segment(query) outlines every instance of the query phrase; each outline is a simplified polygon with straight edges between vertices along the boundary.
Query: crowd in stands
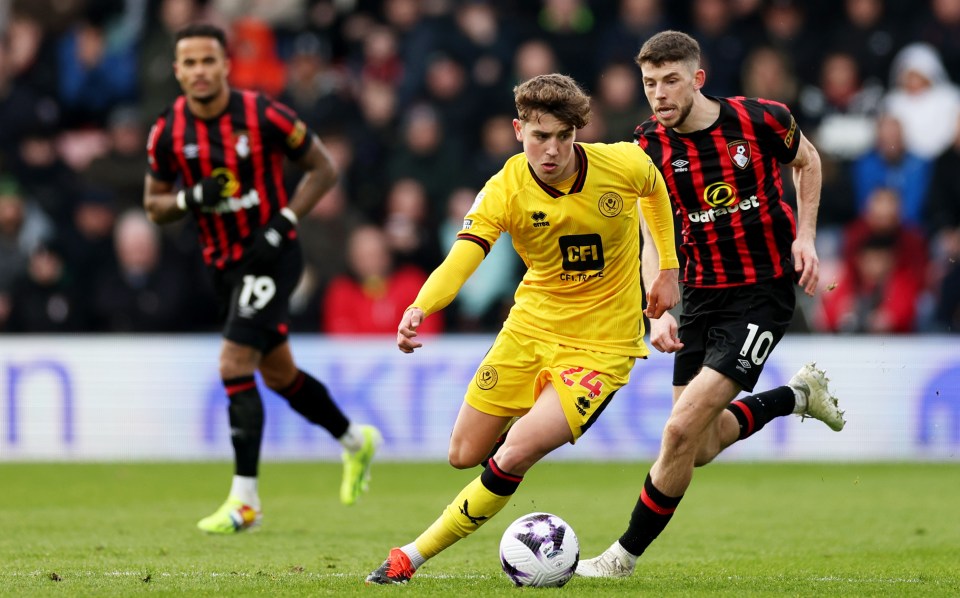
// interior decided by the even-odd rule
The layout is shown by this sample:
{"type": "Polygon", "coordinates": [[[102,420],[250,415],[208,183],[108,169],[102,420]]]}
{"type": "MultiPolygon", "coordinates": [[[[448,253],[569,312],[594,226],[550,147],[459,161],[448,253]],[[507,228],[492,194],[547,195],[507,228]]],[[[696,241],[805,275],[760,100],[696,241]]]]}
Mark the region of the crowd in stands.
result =
{"type": "MultiPolygon", "coordinates": [[[[635,126],[650,115],[633,57],[649,35],[669,27],[691,33],[703,47],[709,95],[761,96],[786,103],[821,154],[824,175],[818,239],[823,286],[815,299],[802,298],[796,331],[851,333],[960,332],[960,34],[959,0],[147,0],[5,0],[0,9],[0,332],[183,332],[216,330],[215,303],[203,272],[191,219],[159,230],[145,218],[142,208],[147,128],[180,92],[172,71],[174,33],[192,21],[214,22],[228,30],[232,86],[262,90],[292,107],[321,138],[342,172],[338,185],[299,226],[308,268],[292,301],[293,331],[337,334],[394,333],[402,311],[449,248],[465,213],[483,183],[521,148],[512,133],[512,86],[538,73],[561,71],[576,78],[594,97],[594,121],[577,135],[580,142],[630,140],[635,126]]],[[[444,315],[428,321],[436,332],[496,331],[510,306],[523,266],[504,237],[444,315]]]]}

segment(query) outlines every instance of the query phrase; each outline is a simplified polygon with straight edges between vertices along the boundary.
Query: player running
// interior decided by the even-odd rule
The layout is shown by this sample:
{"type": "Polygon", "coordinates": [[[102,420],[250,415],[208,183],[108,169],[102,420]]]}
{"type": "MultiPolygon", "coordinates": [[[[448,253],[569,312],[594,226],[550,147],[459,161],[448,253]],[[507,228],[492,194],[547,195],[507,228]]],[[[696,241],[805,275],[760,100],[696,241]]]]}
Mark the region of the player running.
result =
{"type": "MultiPolygon", "coordinates": [[[[645,93],[655,115],[636,129],[637,140],[663,172],[681,228],[680,252],[684,286],[680,326],[670,313],[651,321],[651,344],[660,351],[675,352],[673,383],[674,406],[664,428],[661,450],[645,481],[625,534],[599,557],[580,561],[577,574],[592,577],[622,577],[632,574],[637,558],[667,525],[691,481],[694,467],[710,463],[724,448],[757,432],[774,417],[796,414],[821,420],[834,430],[841,431],[845,422],[823,372],[811,364],[802,367],[787,385],[733,401],[742,390],[752,391],[769,355],[787,330],[795,312],[795,282],[812,296],[818,285],[818,260],[814,245],[821,183],[820,160],[815,148],[801,133],[786,105],[762,99],[707,97],[701,92],[705,79],[698,42],[684,33],[666,30],[645,42],[636,60],[641,69],[645,93]],[[790,164],[798,196],[798,216],[783,199],[780,163],[790,164]]],[[[656,258],[658,248],[645,242],[643,265],[656,258]]]]}
{"type": "Polygon", "coordinates": [[[258,369],[265,383],[308,420],[325,428],[344,447],[340,501],[352,505],[368,484],[370,464],[381,436],[374,427],[351,423],[334,402],[325,385],[297,367],[288,342],[288,300],[301,275],[303,265],[296,224],[336,182],[336,171],[322,143],[290,109],[252,91],[231,90],[227,82],[226,34],[215,26],[199,24],[186,27],[176,35],[174,71],[184,93],[158,118],[149,135],[144,204],[149,217],[160,224],[175,221],[190,213],[196,220],[203,257],[213,281],[224,323],[219,368],[229,402],[228,413],[235,460],[234,476],[228,498],[218,510],[196,524],[204,532],[229,534],[259,526],[262,516],[257,479],[264,419],[263,404],[253,376],[258,369]],[[306,171],[291,197],[283,186],[282,167],[285,156],[306,171]]]}

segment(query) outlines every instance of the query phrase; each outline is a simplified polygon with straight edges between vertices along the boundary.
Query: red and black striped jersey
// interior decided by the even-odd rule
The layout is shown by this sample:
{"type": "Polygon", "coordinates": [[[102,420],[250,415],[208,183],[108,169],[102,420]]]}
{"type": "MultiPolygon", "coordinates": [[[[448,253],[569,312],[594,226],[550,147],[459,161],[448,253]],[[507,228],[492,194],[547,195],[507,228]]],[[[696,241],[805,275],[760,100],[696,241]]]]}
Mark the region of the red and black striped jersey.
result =
{"type": "Polygon", "coordinates": [[[197,222],[204,263],[219,268],[240,260],[245,247],[252,242],[254,232],[266,224],[271,216],[287,205],[288,198],[283,179],[283,162],[285,157],[296,161],[308,151],[313,134],[291,109],[257,92],[231,90],[227,108],[220,116],[209,119],[196,118],[188,109],[185,96],[181,96],[157,119],[148,136],[148,173],[159,180],[173,183],[179,180],[185,188],[206,177],[217,177],[226,183],[223,191],[224,199],[215,208],[192,209],[197,222]]]}
{"type": "Polygon", "coordinates": [[[796,234],[796,223],[793,208],[783,200],[783,184],[780,164],[793,161],[798,152],[800,132],[788,108],[780,103],[762,99],[733,97],[712,99],[720,103],[720,113],[716,122],[704,130],[682,134],[658,124],[655,116],[638,126],[635,132],[637,142],[660,168],[670,193],[675,215],[679,221],[681,281],[694,287],[728,287],[755,283],[778,278],[793,272],[791,246],[796,234]]]}

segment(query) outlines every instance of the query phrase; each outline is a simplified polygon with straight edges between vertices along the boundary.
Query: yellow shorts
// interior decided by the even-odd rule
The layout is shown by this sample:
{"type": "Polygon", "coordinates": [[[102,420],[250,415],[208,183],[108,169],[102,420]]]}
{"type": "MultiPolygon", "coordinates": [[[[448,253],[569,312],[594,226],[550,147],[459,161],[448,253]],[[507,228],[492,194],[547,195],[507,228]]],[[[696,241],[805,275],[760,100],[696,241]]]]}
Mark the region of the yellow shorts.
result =
{"type": "Polygon", "coordinates": [[[464,399],[466,403],[483,413],[498,416],[522,416],[528,412],[548,381],[552,383],[557,392],[575,441],[585,432],[604,409],[615,392],[628,383],[636,357],[590,351],[544,341],[505,328],[498,335],[492,347],[483,360],[468,388],[464,399]]]}

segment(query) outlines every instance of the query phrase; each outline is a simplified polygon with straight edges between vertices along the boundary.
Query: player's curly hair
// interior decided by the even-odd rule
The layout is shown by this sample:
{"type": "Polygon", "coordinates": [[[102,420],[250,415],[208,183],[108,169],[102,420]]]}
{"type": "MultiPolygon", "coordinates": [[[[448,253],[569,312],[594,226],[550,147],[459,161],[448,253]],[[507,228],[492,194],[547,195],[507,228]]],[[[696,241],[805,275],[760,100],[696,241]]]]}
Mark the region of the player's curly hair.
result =
{"type": "Polygon", "coordinates": [[[691,36],[682,32],[671,30],[656,33],[644,43],[635,59],[636,65],[650,64],[657,67],[669,62],[681,62],[690,64],[695,69],[700,67],[701,61],[701,50],[697,41],[691,36]]]}
{"type": "Polygon", "coordinates": [[[560,74],[547,74],[534,77],[514,87],[515,102],[518,117],[522,122],[545,113],[551,114],[561,122],[578,129],[582,128],[588,124],[591,118],[590,97],[571,77],[560,74]]]}

